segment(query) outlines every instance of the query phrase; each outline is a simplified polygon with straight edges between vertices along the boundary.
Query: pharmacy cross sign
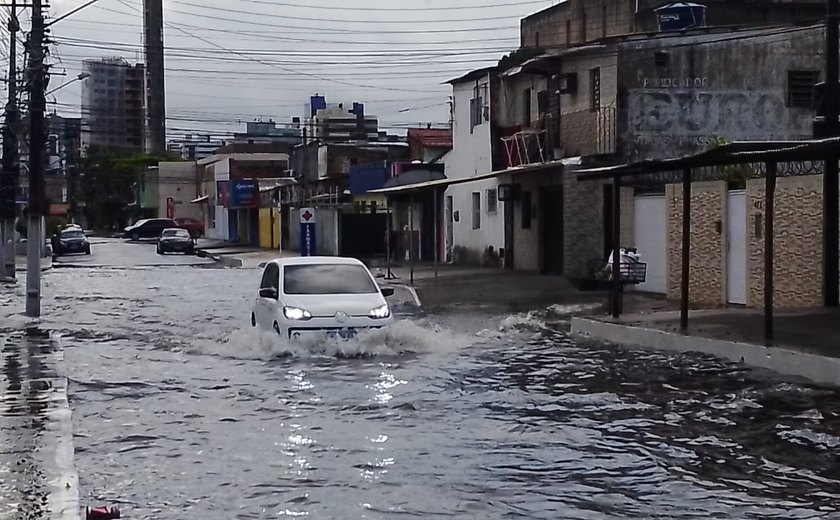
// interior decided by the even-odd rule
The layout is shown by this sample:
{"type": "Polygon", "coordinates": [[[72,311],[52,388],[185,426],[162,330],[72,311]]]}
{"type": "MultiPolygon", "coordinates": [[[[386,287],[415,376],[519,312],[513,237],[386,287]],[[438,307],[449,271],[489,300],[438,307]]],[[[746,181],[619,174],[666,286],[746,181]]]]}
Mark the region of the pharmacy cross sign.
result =
{"type": "Polygon", "coordinates": [[[316,216],[313,208],[302,208],[300,211],[300,248],[301,256],[314,256],[316,252],[316,231],[315,220],[316,216]]]}
{"type": "Polygon", "coordinates": [[[311,221],[314,217],[313,213],[307,209],[308,210],[303,210],[305,211],[301,213],[301,218],[302,222],[307,223],[311,221]]]}

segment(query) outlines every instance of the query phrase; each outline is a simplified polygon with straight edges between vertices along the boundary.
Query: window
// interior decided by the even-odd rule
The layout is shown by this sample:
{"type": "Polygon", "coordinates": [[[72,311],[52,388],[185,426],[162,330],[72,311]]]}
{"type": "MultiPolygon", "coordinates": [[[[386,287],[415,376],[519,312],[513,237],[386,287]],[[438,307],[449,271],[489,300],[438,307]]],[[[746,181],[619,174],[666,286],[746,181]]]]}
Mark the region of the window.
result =
{"type": "Polygon", "coordinates": [[[527,128],[531,126],[531,102],[532,92],[530,88],[528,88],[523,90],[522,97],[522,127],[527,128]]]}
{"type": "Polygon", "coordinates": [[[540,47],[540,34],[538,30],[535,34],[535,47],[538,48],[540,47]]]}
{"type": "Polygon", "coordinates": [[[284,268],[283,287],[283,293],[291,295],[353,294],[373,294],[380,291],[370,276],[366,268],[360,265],[344,264],[310,264],[308,265],[289,265],[284,268]]]}
{"type": "Polygon", "coordinates": [[[481,225],[481,196],[480,192],[472,192],[472,229],[476,230],[480,229],[481,225]]]}
{"type": "Polygon", "coordinates": [[[267,265],[261,281],[260,289],[271,288],[279,289],[279,269],[276,264],[271,264],[267,265]]]}
{"type": "Polygon", "coordinates": [[[669,53],[664,51],[657,51],[654,55],[655,65],[658,67],[667,67],[669,62],[669,53]]]}
{"type": "Polygon", "coordinates": [[[532,225],[532,201],[531,192],[523,192],[522,194],[521,207],[522,229],[531,229],[532,225]]]}
{"type": "Polygon", "coordinates": [[[566,23],[565,31],[566,29],[566,46],[571,46],[571,20],[566,20],[565,25],[566,23]]]}
{"type": "Polygon", "coordinates": [[[486,196],[487,214],[496,214],[498,209],[498,195],[496,189],[486,189],[486,196]]]}
{"type": "Polygon", "coordinates": [[[813,71],[788,71],[787,102],[787,107],[806,108],[814,108],[815,102],[815,90],[814,86],[817,82],[819,77],[819,72],[813,71]]]}
{"type": "Polygon", "coordinates": [[[601,91],[600,68],[590,69],[590,111],[596,111],[600,108],[601,102],[601,91]]]}
{"type": "Polygon", "coordinates": [[[473,96],[470,102],[470,106],[471,134],[476,126],[480,126],[484,121],[484,100],[482,94],[482,87],[477,84],[474,88],[473,96]]]}

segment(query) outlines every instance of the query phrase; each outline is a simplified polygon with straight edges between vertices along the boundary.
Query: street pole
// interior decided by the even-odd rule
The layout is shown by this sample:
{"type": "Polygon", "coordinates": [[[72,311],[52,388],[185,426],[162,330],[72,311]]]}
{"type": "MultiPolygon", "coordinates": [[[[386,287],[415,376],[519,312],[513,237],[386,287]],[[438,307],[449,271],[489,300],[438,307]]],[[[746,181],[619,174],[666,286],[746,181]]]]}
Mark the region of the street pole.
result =
{"type": "Polygon", "coordinates": [[[44,176],[44,155],[46,144],[44,121],[46,105],[45,93],[46,83],[46,73],[44,61],[44,23],[42,0],[32,0],[32,27],[28,44],[29,58],[29,66],[27,72],[27,86],[30,103],[29,191],[27,249],[26,315],[31,318],[40,318],[41,266],[41,258],[44,242],[42,221],[45,209],[44,176]]]}
{"type": "MultiPolygon", "coordinates": [[[[838,182],[838,157],[834,157],[825,162],[823,181],[824,209],[824,285],[823,289],[825,307],[837,307],[840,303],[840,186],[838,182]]],[[[840,78],[840,0],[827,0],[826,41],[826,76],[824,114],[825,137],[834,137],[840,135],[840,126],[838,122],[838,113],[840,109],[837,89],[840,78]]]]}
{"type": "Polygon", "coordinates": [[[8,278],[15,279],[15,242],[16,195],[19,177],[19,147],[17,135],[18,124],[17,89],[17,34],[18,30],[17,9],[17,0],[11,0],[8,28],[10,37],[9,46],[8,101],[5,108],[5,124],[2,129],[3,147],[2,170],[0,177],[0,261],[2,262],[0,275],[4,274],[8,278]]]}

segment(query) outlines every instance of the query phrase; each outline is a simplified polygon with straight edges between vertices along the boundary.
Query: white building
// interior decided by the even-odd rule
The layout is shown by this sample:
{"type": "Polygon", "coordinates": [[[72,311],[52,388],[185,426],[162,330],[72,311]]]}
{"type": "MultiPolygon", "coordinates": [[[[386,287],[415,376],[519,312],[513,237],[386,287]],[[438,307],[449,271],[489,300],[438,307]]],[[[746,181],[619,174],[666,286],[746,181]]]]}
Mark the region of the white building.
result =
{"type": "MultiPolygon", "coordinates": [[[[456,263],[486,263],[491,246],[494,255],[501,257],[505,246],[504,203],[498,200],[499,178],[493,178],[451,185],[445,192],[444,208],[447,260],[456,263]]],[[[453,149],[445,156],[446,174],[449,180],[455,180],[485,175],[493,172],[493,153],[491,123],[490,118],[496,79],[495,68],[477,70],[451,81],[453,92],[453,149]]]]}
{"type": "Polygon", "coordinates": [[[218,149],[222,148],[225,144],[224,141],[211,139],[209,135],[195,137],[187,134],[183,140],[174,141],[170,141],[168,148],[170,152],[177,153],[184,161],[198,161],[214,155],[218,149]]]}

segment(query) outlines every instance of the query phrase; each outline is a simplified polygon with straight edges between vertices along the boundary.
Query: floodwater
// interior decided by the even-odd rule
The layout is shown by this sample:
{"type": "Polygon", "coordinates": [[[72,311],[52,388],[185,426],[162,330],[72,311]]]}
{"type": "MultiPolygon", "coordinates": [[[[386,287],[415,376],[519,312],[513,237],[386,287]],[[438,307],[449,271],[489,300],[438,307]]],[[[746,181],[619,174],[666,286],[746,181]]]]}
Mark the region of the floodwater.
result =
{"type": "Polygon", "coordinates": [[[572,519],[609,518],[840,518],[840,398],[836,390],[782,381],[771,374],[745,370],[710,358],[621,349],[610,345],[578,342],[567,335],[566,309],[554,308],[520,316],[496,316],[467,311],[457,315],[404,316],[390,332],[373,334],[350,342],[294,347],[249,328],[250,308],[258,272],[178,267],[54,270],[46,275],[45,327],[65,351],[83,505],[118,504],[133,519],[392,518],[572,519]]]}

